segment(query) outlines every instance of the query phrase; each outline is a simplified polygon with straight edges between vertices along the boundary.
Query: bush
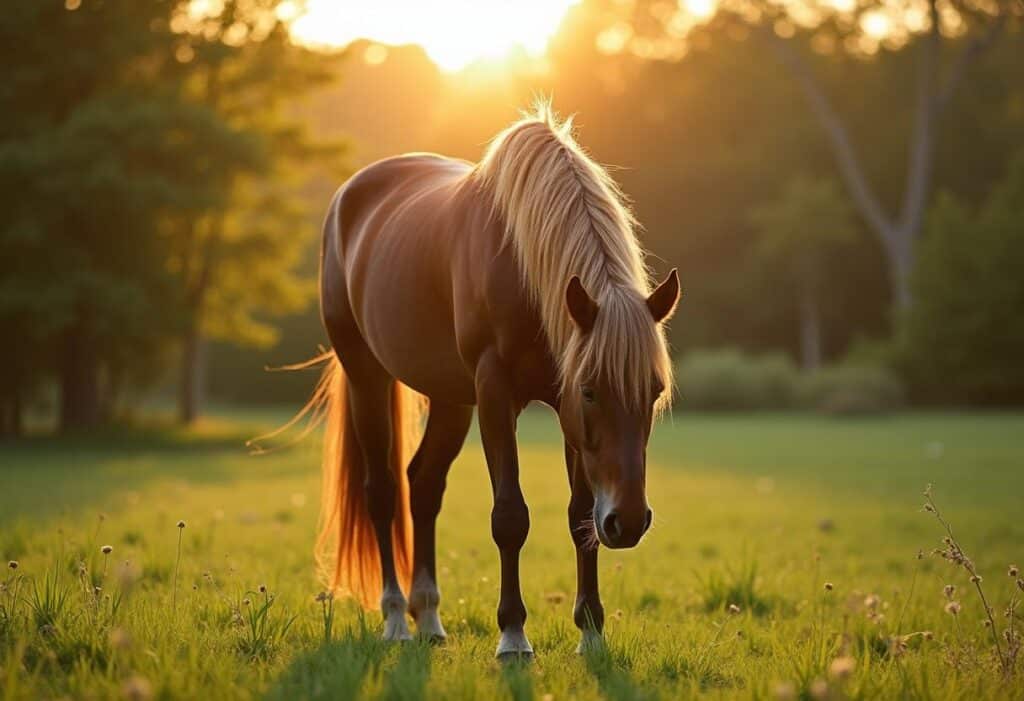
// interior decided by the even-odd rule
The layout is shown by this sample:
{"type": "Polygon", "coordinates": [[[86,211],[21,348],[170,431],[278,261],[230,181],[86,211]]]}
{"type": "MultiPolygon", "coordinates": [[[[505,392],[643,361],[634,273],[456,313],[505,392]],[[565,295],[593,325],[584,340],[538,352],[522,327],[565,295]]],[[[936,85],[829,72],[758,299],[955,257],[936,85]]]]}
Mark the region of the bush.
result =
{"type": "Polygon", "coordinates": [[[843,364],[821,369],[802,378],[799,383],[798,394],[800,406],[832,414],[867,414],[891,411],[903,405],[904,391],[902,383],[892,371],[879,366],[843,364]]]}
{"type": "Polygon", "coordinates": [[[1024,150],[1013,160],[1006,180],[993,190],[981,208],[974,212],[948,195],[938,197],[930,212],[912,280],[914,303],[902,326],[906,344],[906,369],[919,396],[934,400],[996,405],[1019,404],[1024,398],[1024,257],[1024,150]]]}
{"type": "Polygon", "coordinates": [[[684,408],[698,410],[751,410],[787,408],[794,404],[798,374],[791,360],[783,354],[747,355],[736,349],[694,351],[684,356],[677,366],[677,379],[684,408]]]}

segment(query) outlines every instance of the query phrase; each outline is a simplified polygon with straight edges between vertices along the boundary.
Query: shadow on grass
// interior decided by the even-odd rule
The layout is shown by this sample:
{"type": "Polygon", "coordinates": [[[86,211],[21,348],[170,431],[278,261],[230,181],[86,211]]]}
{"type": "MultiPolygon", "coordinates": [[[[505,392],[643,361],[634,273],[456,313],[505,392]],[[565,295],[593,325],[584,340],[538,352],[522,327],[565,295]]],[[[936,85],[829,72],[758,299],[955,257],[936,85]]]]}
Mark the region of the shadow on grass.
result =
{"type": "Polygon", "coordinates": [[[534,697],[533,678],[533,661],[523,660],[525,661],[512,661],[501,664],[501,670],[502,680],[510,696],[513,701],[533,701],[534,697]]]}
{"type": "Polygon", "coordinates": [[[590,646],[583,654],[584,661],[588,671],[595,679],[603,696],[611,701],[653,700],[658,696],[653,690],[647,689],[635,681],[631,673],[632,657],[628,651],[612,649],[608,644],[590,646]]]}
{"type": "Polygon", "coordinates": [[[279,677],[265,696],[265,701],[289,701],[293,699],[319,699],[334,701],[363,698],[374,693],[373,689],[382,684],[381,692],[376,697],[384,701],[421,701],[426,698],[426,687],[430,675],[433,646],[429,642],[416,640],[399,643],[382,640],[376,630],[360,617],[359,623],[345,631],[342,637],[296,658],[279,677]],[[371,690],[366,689],[368,679],[372,681],[371,690]]]}

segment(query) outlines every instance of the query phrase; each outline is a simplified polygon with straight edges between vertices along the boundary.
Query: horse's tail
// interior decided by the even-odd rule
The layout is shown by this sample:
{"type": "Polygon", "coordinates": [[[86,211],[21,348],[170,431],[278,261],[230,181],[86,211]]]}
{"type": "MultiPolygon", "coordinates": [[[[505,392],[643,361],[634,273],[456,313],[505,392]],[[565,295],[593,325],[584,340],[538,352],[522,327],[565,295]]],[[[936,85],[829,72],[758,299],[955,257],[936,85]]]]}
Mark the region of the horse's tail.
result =
{"type": "MultiPolygon", "coordinates": [[[[378,608],[381,594],[381,569],[377,541],[367,502],[365,461],[357,440],[348,403],[346,378],[342,367],[334,353],[330,351],[315,360],[326,360],[325,368],[307,407],[317,412],[326,411],[323,453],[322,499],[316,550],[316,560],[320,574],[332,589],[351,594],[366,608],[378,608]]],[[[392,476],[397,487],[392,539],[396,572],[402,588],[408,592],[412,574],[413,539],[408,480],[406,471],[418,432],[423,404],[421,397],[395,380],[393,384],[390,406],[393,442],[390,453],[392,476]]]]}

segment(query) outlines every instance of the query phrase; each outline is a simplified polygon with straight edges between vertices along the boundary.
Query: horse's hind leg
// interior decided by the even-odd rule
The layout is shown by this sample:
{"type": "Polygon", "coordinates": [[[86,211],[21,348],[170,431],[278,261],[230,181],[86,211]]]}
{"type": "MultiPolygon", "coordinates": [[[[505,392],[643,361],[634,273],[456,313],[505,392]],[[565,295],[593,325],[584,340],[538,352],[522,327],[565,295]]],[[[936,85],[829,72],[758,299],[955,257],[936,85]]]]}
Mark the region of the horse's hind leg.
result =
{"type": "Polygon", "coordinates": [[[364,456],[366,473],[367,506],[377,539],[382,575],[381,609],[385,619],[384,640],[406,640],[411,638],[406,619],[407,603],[397,577],[393,551],[392,530],[399,487],[390,466],[392,441],[391,410],[393,380],[381,371],[370,374],[350,374],[349,405],[358,441],[364,456]]]}
{"type": "Polygon", "coordinates": [[[448,472],[451,464],[461,449],[472,419],[472,407],[446,404],[432,400],[423,439],[409,466],[411,505],[414,527],[414,554],[413,579],[409,605],[420,635],[436,641],[445,640],[446,634],[438,614],[440,595],[437,583],[435,561],[436,550],[435,539],[436,519],[440,510],[448,472]]]}

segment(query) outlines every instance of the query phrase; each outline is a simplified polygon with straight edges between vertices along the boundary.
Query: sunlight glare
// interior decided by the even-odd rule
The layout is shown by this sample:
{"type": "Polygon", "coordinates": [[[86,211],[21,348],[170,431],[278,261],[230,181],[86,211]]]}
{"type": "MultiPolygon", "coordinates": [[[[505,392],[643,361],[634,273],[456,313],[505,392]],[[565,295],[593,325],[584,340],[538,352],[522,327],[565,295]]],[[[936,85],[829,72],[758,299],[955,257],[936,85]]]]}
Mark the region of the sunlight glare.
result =
{"type": "Polygon", "coordinates": [[[444,71],[456,71],[477,60],[501,58],[520,47],[533,57],[541,55],[568,9],[580,0],[437,0],[433,2],[418,0],[377,0],[373,2],[339,2],[335,0],[308,0],[304,11],[293,20],[291,31],[298,41],[311,45],[341,47],[357,39],[364,38],[388,45],[419,44],[444,71]]]}

